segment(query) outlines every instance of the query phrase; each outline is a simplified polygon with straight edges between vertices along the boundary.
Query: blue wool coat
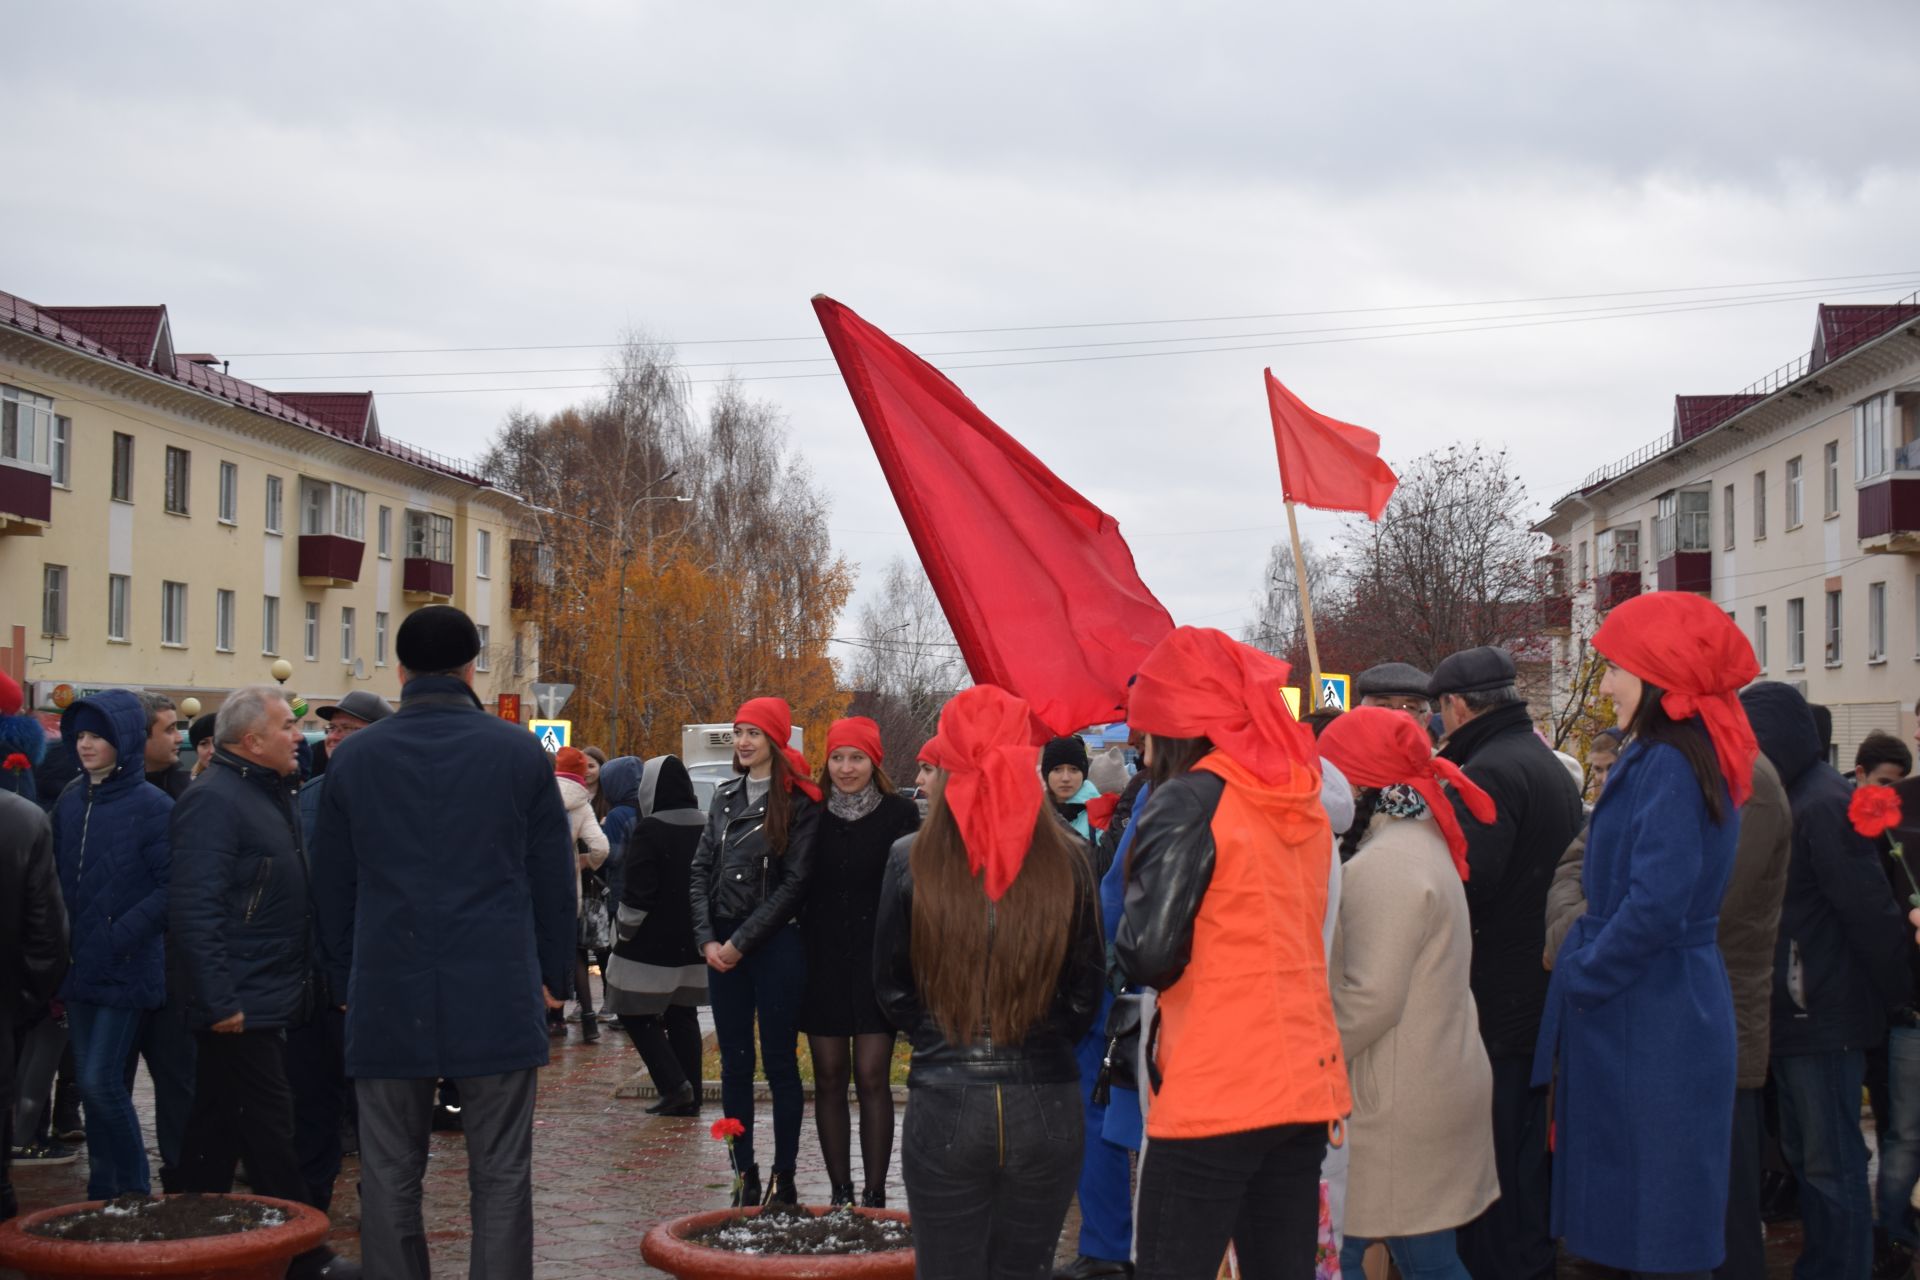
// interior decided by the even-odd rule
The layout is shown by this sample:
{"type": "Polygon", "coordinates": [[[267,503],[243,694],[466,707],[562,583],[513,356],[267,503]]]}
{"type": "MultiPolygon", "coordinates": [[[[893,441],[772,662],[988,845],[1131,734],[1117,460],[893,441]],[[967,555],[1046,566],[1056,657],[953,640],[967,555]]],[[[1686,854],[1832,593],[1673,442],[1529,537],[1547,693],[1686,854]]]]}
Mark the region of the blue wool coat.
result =
{"type": "Polygon", "coordinates": [[[1590,911],[1575,924],[1556,959],[1535,1067],[1535,1084],[1545,1084],[1558,1060],[1554,1110],[1557,1142],[1552,1193],[1553,1230],[1575,1254],[1597,1263],[1633,1271],[1668,1272],[1710,1270],[1722,1263],[1737,1049],[1731,991],[1717,942],[1718,913],[1733,866],[1739,819],[1727,800],[1725,822],[1712,823],[1693,771],[1678,748],[1635,742],[1622,753],[1593,812],[1582,877],[1590,911]]]}
{"type": "Polygon", "coordinates": [[[77,758],[76,714],[89,705],[106,716],[118,756],[114,771],[97,784],[84,772],[61,792],[52,810],[56,856],[63,895],[70,918],[72,966],[60,993],[65,1000],[123,1009],[159,1009],[167,997],[164,952],[170,872],[169,823],[174,801],[163,791],[146,783],[143,756],[149,722],[136,695],[123,690],[112,690],[75,702],[62,716],[62,734],[67,750],[77,758]]]}

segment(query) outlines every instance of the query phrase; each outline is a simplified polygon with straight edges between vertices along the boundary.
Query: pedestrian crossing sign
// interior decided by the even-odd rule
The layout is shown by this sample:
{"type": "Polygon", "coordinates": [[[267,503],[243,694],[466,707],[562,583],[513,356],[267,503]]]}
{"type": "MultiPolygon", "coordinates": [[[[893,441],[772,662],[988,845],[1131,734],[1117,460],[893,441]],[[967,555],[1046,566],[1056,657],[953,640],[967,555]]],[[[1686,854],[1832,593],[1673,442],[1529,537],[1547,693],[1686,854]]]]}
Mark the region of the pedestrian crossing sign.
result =
{"type": "Polygon", "coordinates": [[[536,719],[529,722],[530,729],[536,736],[544,750],[553,755],[570,743],[571,720],[554,720],[536,719]]]}
{"type": "Polygon", "coordinates": [[[1351,681],[1348,675],[1322,672],[1319,677],[1318,692],[1315,709],[1323,711],[1330,710],[1343,712],[1350,709],[1350,695],[1351,681]]]}

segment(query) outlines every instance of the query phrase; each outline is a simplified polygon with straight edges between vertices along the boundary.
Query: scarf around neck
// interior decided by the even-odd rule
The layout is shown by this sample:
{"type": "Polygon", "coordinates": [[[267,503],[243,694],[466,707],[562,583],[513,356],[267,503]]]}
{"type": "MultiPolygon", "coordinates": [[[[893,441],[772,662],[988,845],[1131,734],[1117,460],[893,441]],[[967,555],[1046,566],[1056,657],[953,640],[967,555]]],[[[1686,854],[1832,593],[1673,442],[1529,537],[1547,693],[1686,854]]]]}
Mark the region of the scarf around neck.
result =
{"type": "Polygon", "coordinates": [[[849,794],[834,787],[828,798],[827,807],[832,815],[846,822],[856,822],[874,812],[880,804],[881,794],[877,786],[871,781],[859,792],[849,794]]]}

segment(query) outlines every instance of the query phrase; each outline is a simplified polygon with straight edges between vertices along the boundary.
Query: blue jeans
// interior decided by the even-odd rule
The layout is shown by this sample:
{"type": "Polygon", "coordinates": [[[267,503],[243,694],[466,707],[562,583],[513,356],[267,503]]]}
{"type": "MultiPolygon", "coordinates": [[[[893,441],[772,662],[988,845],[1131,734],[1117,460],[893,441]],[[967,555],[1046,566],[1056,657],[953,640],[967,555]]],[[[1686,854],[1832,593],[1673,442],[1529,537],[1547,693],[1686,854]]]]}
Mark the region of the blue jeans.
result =
{"type": "Polygon", "coordinates": [[[1084,1149],[1077,1191],[1082,1216],[1077,1249],[1082,1256],[1122,1262],[1130,1258],[1132,1234],[1132,1202],[1131,1169],[1127,1149],[1107,1140],[1102,1134],[1108,1106],[1094,1103],[1092,1097],[1106,1049],[1105,1020],[1102,1016],[1075,1050],[1081,1071],[1080,1089],[1085,1119],[1084,1149]]]}
{"type": "MultiPolygon", "coordinates": [[[[732,1145],[737,1169],[754,1164],[754,1098],[755,1034],[757,1022],[760,1061],[770,1088],[774,1118],[774,1171],[789,1173],[795,1170],[805,1103],[797,1062],[798,1033],[796,1023],[805,988],[805,952],[797,927],[788,923],[729,972],[708,971],[709,992],[721,1062],[723,1115],[739,1120],[746,1130],[732,1145]]],[[[732,922],[715,922],[721,937],[730,936],[732,922]]]]}
{"type": "Polygon", "coordinates": [[[1350,1235],[1345,1236],[1340,1256],[1340,1264],[1343,1280],[1364,1280],[1362,1260],[1367,1249],[1374,1243],[1383,1243],[1404,1280],[1469,1280],[1468,1273],[1459,1260],[1453,1229],[1376,1241],[1350,1235]]]}
{"type": "Polygon", "coordinates": [[[1873,1256],[1872,1198],[1867,1177],[1869,1155],[1861,1129],[1860,1111],[1866,1056],[1859,1049],[1828,1052],[1775,1057],[1771,1063],[1778,1093],[1781,1152],[1799,1184],[1804,1233],[1804,1248],[1794,1270],[1796,1280],[1854,1280],[1869,1273],[1873,1256]]]}
{"type": "Polygon", "coordinates": [[[1880,1161],[1877,1192],[1881,1226],[1890,1238],[1911,1247],[1920,1242],[1909,1197],[1920,1178],[1920,1029],[1896,1025],[1889,1033],[1889,1124],[1879,1143],[1880,1161]]]}
{"type": "Polygon", "coordinates": [[[139,1122],[127,1083],[127,1065],[137,1045],[146,1014],[144,1010],[115,1008],[72,1001],[66,1005],[76,1064],[76,1082],[84,1107],[89,1164],[88,1199],[102,1200],[133,1192],[151,1194],[149,1166],[139,1122]]]}

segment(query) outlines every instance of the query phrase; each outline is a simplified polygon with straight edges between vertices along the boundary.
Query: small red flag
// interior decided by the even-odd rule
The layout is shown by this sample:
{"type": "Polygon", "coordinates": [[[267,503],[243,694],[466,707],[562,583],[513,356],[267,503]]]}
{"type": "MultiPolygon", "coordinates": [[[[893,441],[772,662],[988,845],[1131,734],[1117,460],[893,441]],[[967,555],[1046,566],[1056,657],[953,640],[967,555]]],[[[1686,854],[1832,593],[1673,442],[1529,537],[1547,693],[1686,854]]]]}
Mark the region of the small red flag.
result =
{"type": "Polygon", "coordinates": [[[1044,728],[1037,740],[1125,718],[1126,684],[1155,644],[1172,630],[1171,618],[1142,582],[1116,522],[1067,485],[975,406],[947,376],[836,301],[817,295],[812,302],[911,537],[975,682],[999,686],[1027,701],[1044,728]]]}
{"type": "Polygon", "coordinates": [[[1265,377],[1279,460],[1284,498],[1315,509],[1360,512],[1377,522],[1397,484],[1397,476],[1379,456],[1380,436],[1369,430],[1319,414],[1300,401],[1267,369],[1265,377]]]}

